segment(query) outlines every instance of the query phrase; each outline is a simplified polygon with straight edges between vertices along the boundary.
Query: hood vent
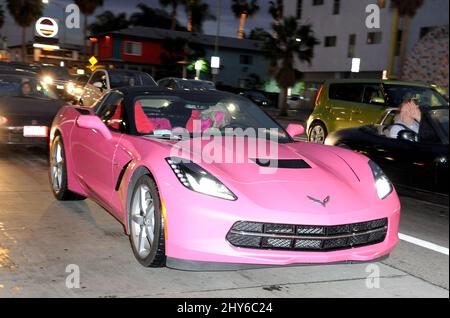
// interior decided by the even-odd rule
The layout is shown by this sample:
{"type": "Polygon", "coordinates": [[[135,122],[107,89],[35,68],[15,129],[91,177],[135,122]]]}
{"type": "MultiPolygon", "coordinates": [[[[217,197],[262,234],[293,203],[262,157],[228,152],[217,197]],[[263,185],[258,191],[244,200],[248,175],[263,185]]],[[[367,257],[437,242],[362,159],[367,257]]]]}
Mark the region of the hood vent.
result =
{"type": "Polygon", "coordinates": [[[310,169],[311,167],[310,165],[303,160],[299,159],[290,159],[274,160],[262,159],[258,158],[260,159],[252,159],[255,163],[262,167],[270,167],[284,169],[310,169]]]}

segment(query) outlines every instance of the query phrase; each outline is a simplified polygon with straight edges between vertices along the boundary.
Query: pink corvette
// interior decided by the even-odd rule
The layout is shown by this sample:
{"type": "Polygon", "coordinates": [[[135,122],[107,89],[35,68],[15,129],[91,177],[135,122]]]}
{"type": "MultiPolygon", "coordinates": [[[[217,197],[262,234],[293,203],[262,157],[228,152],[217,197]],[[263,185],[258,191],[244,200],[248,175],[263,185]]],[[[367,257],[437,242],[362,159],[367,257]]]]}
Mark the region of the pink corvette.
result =
{"type": "Polygon", "coordinates": [[[55,197],[59,200],[80,200],[90,197],[122,223],[138,262],[147,267],[165,266],[188,270],[214,270],[246,268],[256,266],[271,266],[349,262],[367,262],[387,257],[397,243],[400,217],[400,203],[394,188],[381,169],[366,157],[344,149],[297,141],[293,137],[304,132],[300,125],[290,125],[286,131],[257,106],[245,98],[218,91],[194,92],[142,87],[116,90],[108,93],[92,107],[69,106],[62,108],[54,120],[50,135],[50,180],[55,197]]]}

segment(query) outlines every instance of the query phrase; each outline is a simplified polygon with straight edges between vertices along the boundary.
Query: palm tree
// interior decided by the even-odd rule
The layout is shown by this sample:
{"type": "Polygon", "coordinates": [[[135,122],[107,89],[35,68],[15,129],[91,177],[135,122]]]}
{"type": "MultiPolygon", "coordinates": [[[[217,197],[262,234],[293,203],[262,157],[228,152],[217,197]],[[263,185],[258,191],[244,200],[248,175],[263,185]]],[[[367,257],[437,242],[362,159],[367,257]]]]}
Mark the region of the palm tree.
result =
{"type": "Polygon", "coordinates": [[[171,30],[176,30],[178,24],[177,15],[178,7],[181,5],[187,5],[188,1],[189,0],[159,0],[160,4],[165,8],[170,6],[171,8],[171,15],[172,21],[171,30]]]}
{"type": "Polygon", "coordinates": [[[273,18],[274,19],[276,24],[279,25],[283,17],[283,11],[284,9],[283,0],[278,0],[274,1],[270,1],[269,4],[269,13],[273,18]]]}
{"type": "Polygon", "coordinates": [[[247,39],[259,41],[266,41],[271,35],[265,29],[257,27],[257,28],[252,29],[247,38],[247,39]]]}
{"type": "Polygon", "coordinates": [[[86,61],[88,57],[88,44],[87,40],[88,24],[88,17],[92,15],[98,7],[103,5],[103,0],[74,0],[75,4],[77,4],[80,9],[81,12],[84,16],[83,38],[84,47],[85,59],[86,61]]]}
{"type": "Polygon", "coordinates": [[[238,35],[240,39],[244,39],[244,32],[245,26],[247,19],[253,17],[259,10],[260,9],[257,0],[233,0],[232,9],[233,12],[236,17],[240,19],[240,23],[238,35]]]}
{"type": "Polygon", "coordinates": [[[114,31],[128,28],[130,22],[129,22],[125,13],[121,13],[117,15],[110,11],[106,11],[96,17],[96,21],[89,25],[89,29],[92,34],[96,34],[101,33],[114,31]]]}
{"type": "Polygon", "coordinates": [[[6,0],[7,7],[11,15],[14,19],[16,23],[22,28],[22,61],[25,62],[26,60],[26,29],[32,25],[36,18],[42,15],[42,8],[43,6],[41,0],[6,0]]]}
{"type": "Polygon", "coordinates": [[[301,73],[294,66],[296,59],[302,62],[306,62],[310,64],[314,55],[314,46],[319,43],[314,34],[310,25],[299,25],[295,17],[289,17],[280,21],[279,26],[275,23],[272,24],[273,31],[277,34],[277,38],[272,36],[265,41],[263,49],[267,57],[271,59],[271,72],[274,76],[280,89],[280,96],[279,100],[280,116],[288,116],[287,97],[288,89],[294,86],[301,77],[301,73]]]}
{"type": "Polygon", "coordinates": [[[402,35],[400,47],[399,66],[400,73],[402,72],[404,63],[406,58],[407,44],[408,46],[411,19],[416,15],[418,9],[423,5],[424,1],[422,0],[392,0],[394,8],[393,19],[393,23],[391,39],[391,46],[389,60],[388,72],[390,76],[393,75],[394,62],[398,38],[399,20],[399,16],[402,20],[402,35]]]}
{"type": "Polygon", "coordinates": [[[187,28],[188,32],[192,32],[203,33],[203,25],[206,21],[210,20],[214,21],[217,18],[212,14],[210,12],[210,8],[209,4],[205,3],[201,0],[188,0],[186,7],[186,11],[188,18],[188,23],[187,28]]]}
{"type": "MultiPolygon", "coordinates": [[[[142,3],[136,5],[140,12],[133,13],[130,18],[130,24],[135,26],[152,27],[156,27],[164,29],[170,29],[172,24],[172,20],[166,11],[157,8],[157,9],[152,8],[142,3]]],[[[177,23],[176,29],[180,29],[180,27],[177,23]]]]}
{"type": "Polygon", "coordinates": [[[0,5],[0,30],[3,26],[5,21],[5,17],[3,7],[4,6],[0,5]]]}

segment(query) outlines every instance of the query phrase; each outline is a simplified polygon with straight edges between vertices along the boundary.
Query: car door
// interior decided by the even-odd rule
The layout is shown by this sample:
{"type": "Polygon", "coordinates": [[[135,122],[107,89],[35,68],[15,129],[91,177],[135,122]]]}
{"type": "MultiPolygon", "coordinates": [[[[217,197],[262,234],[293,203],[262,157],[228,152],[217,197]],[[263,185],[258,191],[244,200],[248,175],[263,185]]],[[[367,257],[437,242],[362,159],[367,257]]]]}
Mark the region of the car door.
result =
{"type": "Polygon", "coordinates": [[[375,124],[379,120],[386,108],[385,109],[384,95],[382,89],[381,84],[365,84],[363,90],[364,88],[362,103],[354,105],[351,116],[351,121],[353,126],[359,126],[375,124]]]}
{"type": "Polygon", "coordinates": [[[94,72],[85,87],[81,98],[80,99],[80,104],[89,107],[96,103],[108,90],[108,78],[106,72],[102,70],[97,70],[99,71],[94,72]]]}
{"type": "Polygon", "coordinates": [[[364,86],[362,84],[354,83],[334,83],[329,85],[329,99],[326,104],[325,108],[328,114],[327,117],[328,126],[327,128],[329,133],[338,130],[348,128],[355,127],[351,120],[352,116],[352,112],[356,107],[360,107],[362,100],[364,86]]]}
{"type": "Polygon", "coordinates": [[[123,114],[123,95],[118,92],[113,92],[107,95],[105,100],[99,107],[97,114],[111,131],[112,139],[108,140],[96,130],[89,129],[75,128],[72,133],[72,147],[71,152],[73,157],[75,169],[79,178],[89,193],[94,197],[109,207],[110,200],[115,187],[113,172],[113,160],[119,143],[123,135],[123,119],[121,114],[123,114]]]}
{"type": "Polygon", "coordinates": [[[369,140],[365,140],[364,144],[359,145],[359,148],[365,150],[363,152],[380,165],[393,183],[400,186],[428,191],[435,191],[438,186],[439,174],[439,168],[437,160],[442,154],[441,144],[439,146],[439,140],[429,126],[428,120],[424,118],[421,124],[421,135],[418,142],[390,138],[383,136],[376,136],[369,140]]]}

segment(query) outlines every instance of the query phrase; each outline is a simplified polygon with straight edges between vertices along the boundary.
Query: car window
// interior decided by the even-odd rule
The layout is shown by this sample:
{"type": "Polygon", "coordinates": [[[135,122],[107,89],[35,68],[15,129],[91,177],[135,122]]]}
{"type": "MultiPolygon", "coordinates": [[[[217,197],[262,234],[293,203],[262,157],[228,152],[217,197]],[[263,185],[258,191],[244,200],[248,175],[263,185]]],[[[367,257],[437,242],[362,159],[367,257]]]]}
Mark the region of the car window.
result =
{"type": "Polygon", "coordinates": [[[329,89],[329,99],[336,100],[351,102],[361,103],[362,101],[364,86],[363,84],[353,84],[349,83],[347,84],[330,84],[329,89]]]}
{"type": "Polygon", "coordinates": [[[100,107],[98,115],[108,128],[113,131],[120,132],[124,132],[126,127],[126,123],[124,118],[123,94],[115,92],[110,94],[103,104],[100,107]]]}
{"type": "Polygon", "coordinates": [[[380,85],[365,85],[364,89],[363,102],[364,103],[369,104],[373,104],[373,100],[376,98],[384,99],[383,93],[380,85]]]}
{"type": "Polygon", "coordinates": [[[89,84],[93,85],[97,82],[102,83],[103,87],[103,89],[107,89],[107,81],[106,74],[105,72],[99,71],[94,74],[89,82],[89,84]]]}
{"type": "Polygon", "coordinates": [[[385,85],[385,91],[387,95],[390,108],[391,107],[399,107],[403,103],[409,100],[413,99],[417,100],[418,104],[421,106],[429,106],[433,107],[449,105],[444,97],[434,89],[432,88],[418,86],[398,85],[385,85]]]}
{"type": "Polygon", "coordinates": [[[109,72],[110,82],[111,88],[131,87],[138,86],[157,86],[156,82],[155,82],[151,76],[145,73],[141,73],[137,72],[121,70],[117,70],[109,72]]]}
{"type": "Polygon", "coordinates": [[[12,74],[0,74],[0,96],[5,96],[24,97],[31,98],[54,99],[58,99],[58,97],[52,86],[48,85],[40,80],[37,76],[27,75],[22,75],[18,73],[12,74]]]}

